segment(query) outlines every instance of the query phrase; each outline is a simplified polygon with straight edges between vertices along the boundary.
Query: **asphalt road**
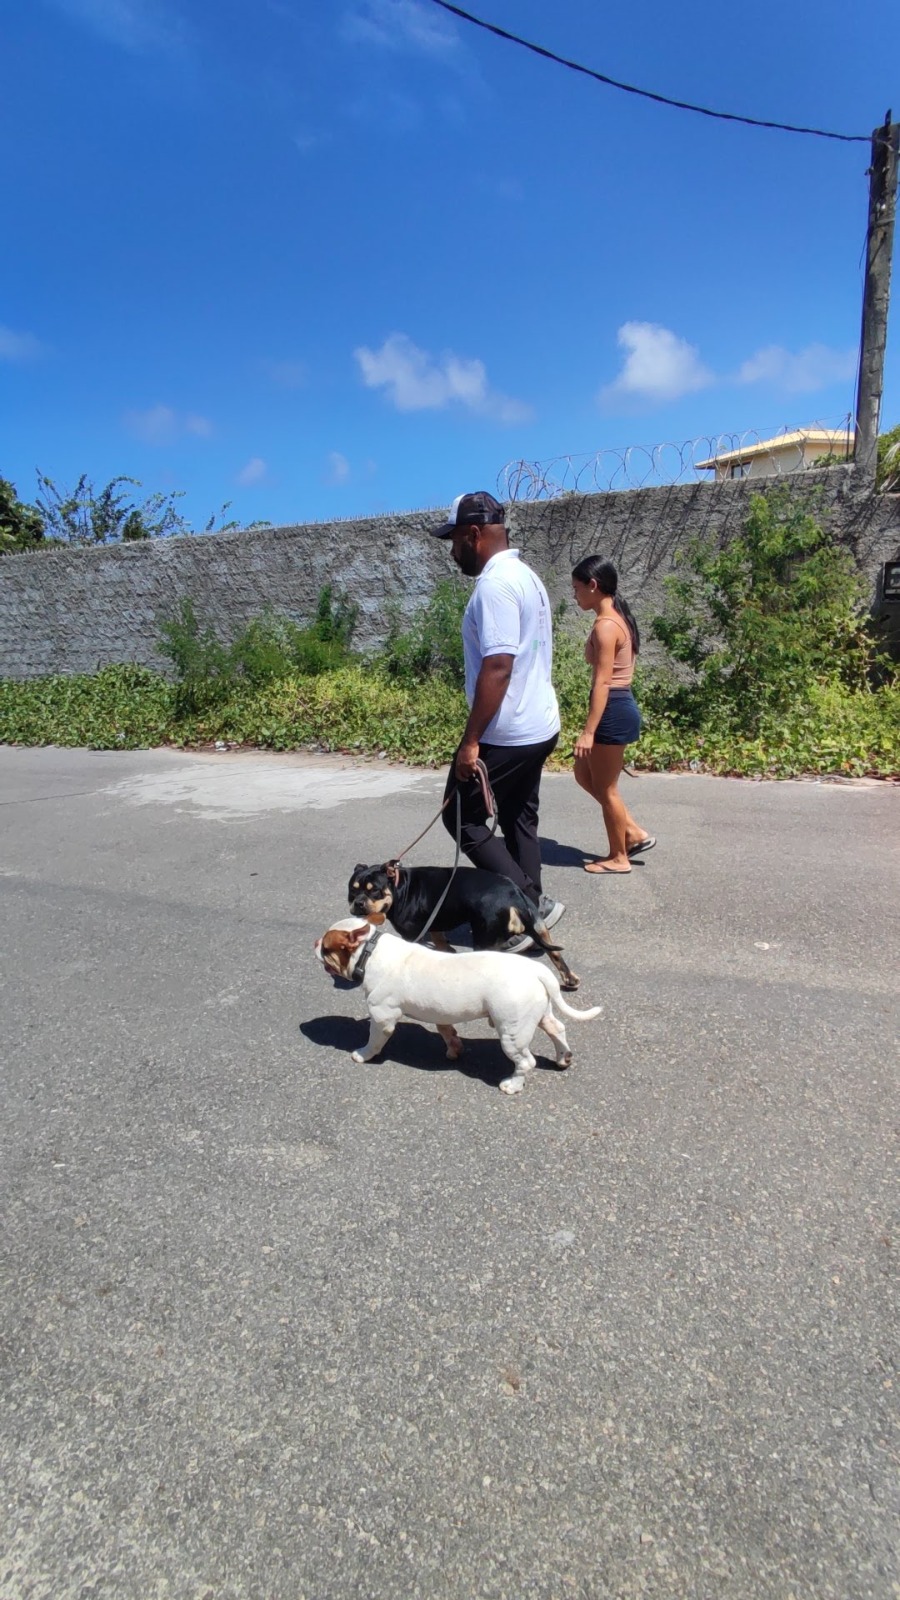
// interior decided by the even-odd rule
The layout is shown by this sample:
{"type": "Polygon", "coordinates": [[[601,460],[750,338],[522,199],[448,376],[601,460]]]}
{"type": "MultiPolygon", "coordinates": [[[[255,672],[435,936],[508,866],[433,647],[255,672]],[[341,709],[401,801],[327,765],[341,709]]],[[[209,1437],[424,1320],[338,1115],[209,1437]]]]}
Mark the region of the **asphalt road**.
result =
{"type": "MultiPolygon", "coordinates": [[[[567,1025],[577,1060],[568,1074],[551,1070],[549,1045],[520,1098],[497,1093],[506,1065],[487,1026],[468,1025],[469,1054],[451,1067],[434,1032],[403,1023],[380,1065],[353,1066],[348,1053],[366,1034],[359,994],[334,988],[311,955],[313,939],[346,910],[345,885],[355,861],[395,855],[437,808],[441,775],[323,758],[0,750],[3,1275],[0,1596],[15,1600],[255,1600],[687,1597],[691,1600],[894,1600],[898,1593],[895,1171],[900,790],[882,785],[756,784],[659,775],[630,781],[626,798],[660,843],[626,879],[591,879],[579,867],[601,844],[598,817],[566,776],[544,781],[545,886],[569,906],[558,932],[583,983],[577,1003],[604,1003],[599,1022],[567,1025]]],[[[419,862],[453,859],[440,827],[414,853],[419,862]]]]}

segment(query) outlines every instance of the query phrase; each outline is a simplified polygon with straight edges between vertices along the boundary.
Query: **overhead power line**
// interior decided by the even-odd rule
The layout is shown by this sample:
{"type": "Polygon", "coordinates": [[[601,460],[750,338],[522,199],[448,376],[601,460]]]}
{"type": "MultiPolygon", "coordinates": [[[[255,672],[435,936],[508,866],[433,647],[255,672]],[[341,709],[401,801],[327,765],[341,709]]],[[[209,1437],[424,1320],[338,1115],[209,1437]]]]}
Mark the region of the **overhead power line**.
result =
{"type": "Polygon", "coordinates": [[[445,11],[502,39],[520,46],[537,55],[606,85],[649,100],[709,117],[752,126],[818,137],[851,143],[870,143],[870,135],[852,135],[815,128],[787,124],[715,110],[646,90],[623,82],[571,60],[478,17],[447,0],[430,0],[445,11]]]}

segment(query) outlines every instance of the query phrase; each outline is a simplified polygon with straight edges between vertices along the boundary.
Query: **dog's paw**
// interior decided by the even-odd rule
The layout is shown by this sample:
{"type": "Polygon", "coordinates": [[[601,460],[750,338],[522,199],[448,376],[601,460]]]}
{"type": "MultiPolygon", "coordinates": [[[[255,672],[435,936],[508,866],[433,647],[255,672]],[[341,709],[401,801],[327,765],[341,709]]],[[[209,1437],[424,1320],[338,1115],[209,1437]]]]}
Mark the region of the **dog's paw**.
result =
{"type": "Polygon", "coordinates": [[[354,1063],[361,1064],[365,1064],[366,1057],[359,1051],[353,1051],[351,1055],[351,1059],[354,1063]]]}
{"type": "Polygon", "coordinates": [[[559,1070],[566,1070],[571,1066],[573,1059],[573,1054],[571,1050],[567,1050],[562,1056],[557,1059],[557,1066],[559,1070]]]}
{"type": "Polygon", "coordinates": [[[571,972],[565,981],[561,982],[560,986],[563,991],[574,991],[579,988],[581,981],[580,977],[571,972]]]}
{"type": "Polygon", "coordinates": [[[448,1045],[446,1053],[446,1059],[453,1061],[457,1061],[464,1051],[464,1047],[462,1039],[456,1039],[448,1045]]]}
{"type": "Polygon", "coordinates": [[[521,1093],[524,1087],[524,1076],[520,1074],[516,1074],[501,1081],[499,1087],[502,1092],[509,1095],[515,1095],[521,1093]]]}

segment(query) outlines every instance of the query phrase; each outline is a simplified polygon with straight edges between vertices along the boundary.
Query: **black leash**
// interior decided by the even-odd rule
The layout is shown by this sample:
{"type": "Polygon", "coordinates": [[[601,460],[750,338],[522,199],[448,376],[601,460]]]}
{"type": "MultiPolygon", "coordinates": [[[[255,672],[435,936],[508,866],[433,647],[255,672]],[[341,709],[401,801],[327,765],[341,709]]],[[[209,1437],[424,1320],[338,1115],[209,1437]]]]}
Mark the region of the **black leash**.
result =
{"type": "MultiPolygon", "coordinates": [[[[412,942],[417,943],[422,941],[431,928],[446,899],[459,867],[461,848],[462,819],[461,810],[461,783],[457,778],[454,791],[447,796],[435,816],[427,826],[399,855],[386,864],[389,871],[393,871],[395,884],[399,879],[399,862],[425,835],[441,816],[455,793],[456,800],[455,847],[455,858],[452,871],[444,890],[421,931],[412,942]]],[[[472,781],[477,781],[480,785],[485,806],[486,818],[490,825],[489,836],[495,834],[499,821],[498,810],[485,763],[479,757],[472,781]]]]}
{"type": "MultiPolygon", "coordinates": [[[[458,780],[455,791],[456,799],[455,858],[452,871],[444,890],[420,933],[412,942],[417,943],[423,940],[437,917],[447,897],[459,866],[461,850],[461,795],[458,780]]],[[[494,815],[494,827],[491,832],[496,831],[496,809],[494,815]]]]}
{"type": "MultiPolygon", "coordinates": [[[[480,757],[476,762],[475,771],[472,781],[478,781],[481,787],[487,819],[494,821],[490,831],[491,837],[496,830],[498,819],[496,802],[491,786],[486,765],[480,757]]],[[[388,862],[388,866],[396,866],[411,849],[422,839],[441,816],[452,798],[448,795],[435,815],[421,833],[395,857],[388,862]]],[[[459,793],[459,780],[456,779],[456,792],[459,793]]]]}

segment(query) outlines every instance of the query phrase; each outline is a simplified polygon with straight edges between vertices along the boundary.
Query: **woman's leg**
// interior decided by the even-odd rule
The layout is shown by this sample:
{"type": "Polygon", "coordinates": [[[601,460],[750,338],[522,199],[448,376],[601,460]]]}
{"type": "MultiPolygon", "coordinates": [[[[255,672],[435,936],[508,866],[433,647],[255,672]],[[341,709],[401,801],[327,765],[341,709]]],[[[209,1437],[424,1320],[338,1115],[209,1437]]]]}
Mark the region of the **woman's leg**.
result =
{"type": "Polygon", "coordinates": [[[632,871],[627,852],[627,832],[629,816],[616,786],[624,764],[625,745],[596,744],[588,760],[591,780],[591,791],[601,807],[608,837],[609,851],[607,856],[585,864],[585,869],[590,872],[626,873],[632,871]]]}
{"type": "Polygon", "coordinates": [[[599,801],[599,797],[594,793],[593,782],[591,772],[590,758],[577,756],[574,760],[573,772],[576,783],[581,787],[594,799],[599,801]]]}
{"type": "Polygon", "coordinates": [[[625,807],[626,829],[626,849],[630,850],[637,844],[645,842],[651,835],[633,817],[625,807]]]}
{"type": "MultiPolygon", "coordinates": [[[[573,772],[576,783],[586,791],[597,803],[601,804],[601,791],[595,787],[590,758],[575,758],[573,772]]],[[[636,845],[645,841],[650,837],[648,833],[625,807],[626,843],[626,850],[630,850],[636,845]]],[[[616,748],[608,746],[604,748],[616,748]]]]}

